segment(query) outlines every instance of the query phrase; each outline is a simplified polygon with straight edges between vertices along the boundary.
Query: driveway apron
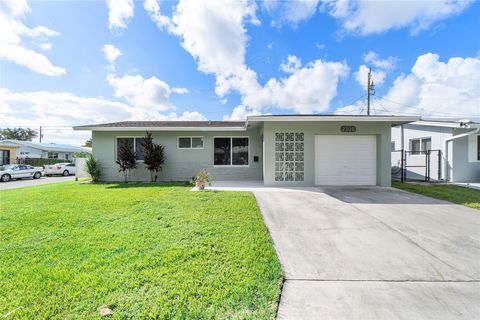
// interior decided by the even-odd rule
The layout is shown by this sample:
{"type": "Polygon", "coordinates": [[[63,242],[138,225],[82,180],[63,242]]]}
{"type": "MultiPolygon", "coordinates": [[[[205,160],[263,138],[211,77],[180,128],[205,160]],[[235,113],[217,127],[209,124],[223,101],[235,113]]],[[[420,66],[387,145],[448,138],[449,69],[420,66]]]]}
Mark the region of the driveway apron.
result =
{"type": "Polygon", "coordinates": [[[320,189],[281,191],[254,191],[255,195],[285,273],[285,280],[278,312],[278,319],[480,319],[480,211],[391,188],[332,187],[320,189]]]}

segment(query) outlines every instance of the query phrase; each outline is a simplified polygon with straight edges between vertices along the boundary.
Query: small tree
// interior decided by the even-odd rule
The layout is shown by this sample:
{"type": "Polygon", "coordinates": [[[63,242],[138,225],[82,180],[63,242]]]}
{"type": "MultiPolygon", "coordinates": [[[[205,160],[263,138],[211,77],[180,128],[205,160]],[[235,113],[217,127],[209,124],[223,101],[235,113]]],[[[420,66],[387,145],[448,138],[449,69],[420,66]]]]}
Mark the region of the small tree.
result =
{"type": "Polygon", "coordinates": [[[146,169],[150,171],[151,183],[157,181],[157,175],[159,171],[162,171],[162,167],[165,163],[165,154],[164,149],[166,148],[162,145],[153,142],[152,132],[147,132],[144,140],[143,145],[145,157],[144,162],[146,169]]]}
{"type": "Polygon", "coordinates": [[[86,161],[85,165],[87,173],[91,176],[92,180],[93,183],[98,182],[100,178],[100,168],[99,164],[94,157],[90,154],[86,161]]]}
{"type": "Polygon", "coordinates": [[[119,172],[123,172],[124,176],[125,182],[128,182],[129,172],[132,169],[136,168],[137,165],[136,154],[133,150],[133,143],[128,140],[121,145],[120,144],[117,160],[116,162],[119,166],[119,172]]]}

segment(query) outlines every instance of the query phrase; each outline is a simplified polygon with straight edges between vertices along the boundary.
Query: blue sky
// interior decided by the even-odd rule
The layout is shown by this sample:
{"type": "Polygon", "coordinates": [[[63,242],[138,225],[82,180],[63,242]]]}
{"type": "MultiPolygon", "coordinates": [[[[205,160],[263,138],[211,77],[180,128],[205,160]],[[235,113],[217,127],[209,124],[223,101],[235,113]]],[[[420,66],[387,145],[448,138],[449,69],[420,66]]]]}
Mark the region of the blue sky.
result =
{"type": "Polygon", "coordinates": [[[480,106],[480,3],[460,1],[361,2],[353,1],[278,1],[256,2],[244,0],[230,1],[132,1],[128,0],[86,1],[6,1],[0,6],[0,27],[6,31],[0,39],[0,127],[15,126],[45,127],[45,141],[80,143],[85,137],[68,129],[71,125],[124,120],[164,119],[201,120],[241,119],[250,114],[281,113],[364,113],[366,68],[371,67],[377,84],[372,111],[378,114],[416,114],[433,117],[479,117],[480,106]]]}

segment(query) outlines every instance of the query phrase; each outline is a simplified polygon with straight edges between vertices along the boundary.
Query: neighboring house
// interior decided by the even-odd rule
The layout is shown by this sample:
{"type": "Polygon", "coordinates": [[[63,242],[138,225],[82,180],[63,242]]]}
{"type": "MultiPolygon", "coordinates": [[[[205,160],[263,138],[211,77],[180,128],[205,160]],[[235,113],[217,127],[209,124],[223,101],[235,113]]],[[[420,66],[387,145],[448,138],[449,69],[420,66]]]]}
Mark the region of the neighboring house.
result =
{"type": "MultiPolygon", "coordinates": [[[[39,143],[28,141],[10,140],[9,139],[0,141],[0,151],[10,146],[15,146],[16,150],[15,158],[12,156],[12,152],[10,152],[10,159],[16,159],[33,158],[43,158],[65,160],[69,161],[73,160],[74,154],[78,152],[87,152],[91,151],[87,148],[78,147],[70,145],[59,144],[39,143]]],[[[12,160],[9,162],[13,162],[12,160]]]]}
{"type": "Polygon", "coordinates": [[[392,128],[392,166],[400,166],[400,157],[402,149],[407,151],[407,165],[418,165],[418,167],[408,167],[407,178],[415,176],[420,177],[424,175],[425,168],[420,165],[426,161],[425,151],[430,151],[430,168],[431,180],[440,180],[454,182],[471,182],[480,180],[480,123],[467,120],[449,120],[426,119],[392,128]]]}
{"type": "Polygon", "coordinates": [[[134,121],[90,125],[74,127],[75,130],[92,130],[93,155],[99,161],[102,171],[102,181],[122,181],[122,176],[115,162],[119,145],[127,141],[131,142],[140,162],[138,166],[131,174],[131,180],[148,181],[150,176],[141,162],[143,157],[141,144],[146,131],[152,131],[155,142],[165,146],[166,154],[166,163],[160,175],[162,180],[188,180],[204,167],[212,174],[214,180],[262,180],[265,186],[362,185],[391,186],[390,160],[391,126],[417,121],[418,117],[368,116],[295,115],[267,116],[249,116],[246,121],[134,121]]]}
{"type": "Polygon", "coordinates": [[[21,146],[21,145],[14,142],[9,142],[5,141],[5,143],[1,143],[4,141],[0,141],[0,167],[2,165],[10,164],[15,162],[17,152],[17,148],[21,146]]]}

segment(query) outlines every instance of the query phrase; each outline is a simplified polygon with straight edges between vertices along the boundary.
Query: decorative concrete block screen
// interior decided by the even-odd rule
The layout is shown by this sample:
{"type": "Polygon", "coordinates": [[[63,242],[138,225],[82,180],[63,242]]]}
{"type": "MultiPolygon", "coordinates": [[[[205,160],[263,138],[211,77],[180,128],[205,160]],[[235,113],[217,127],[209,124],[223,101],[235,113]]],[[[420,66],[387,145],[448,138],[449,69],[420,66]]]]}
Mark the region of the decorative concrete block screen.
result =
{"type": "Polygon", "coordinates": [[[275,135],[275,181],[304,181],[304,132],[277,132],[275,135]]]}

